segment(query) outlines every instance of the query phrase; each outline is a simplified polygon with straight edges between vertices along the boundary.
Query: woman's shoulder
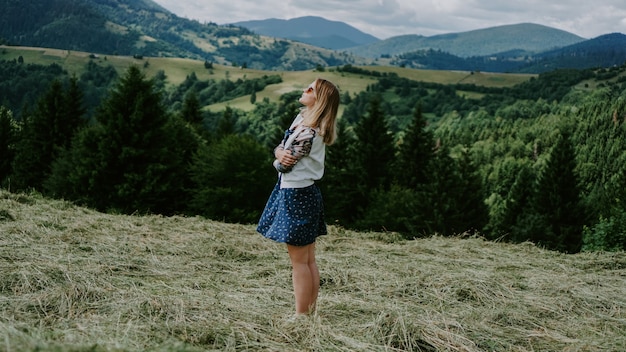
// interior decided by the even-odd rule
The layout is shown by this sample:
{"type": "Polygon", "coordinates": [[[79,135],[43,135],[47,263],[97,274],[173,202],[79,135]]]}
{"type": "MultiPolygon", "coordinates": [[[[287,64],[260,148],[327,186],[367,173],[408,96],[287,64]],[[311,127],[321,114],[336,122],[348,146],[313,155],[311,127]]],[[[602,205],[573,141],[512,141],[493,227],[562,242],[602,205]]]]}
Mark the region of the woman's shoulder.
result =
{"type": "Polygon", "coordinates": [[[299,129],[298,135],[296,139],[298,140],[311,139],[315,137],[319,132],[319,130],[320,129],[309,126],[302,125],[299,129]]]}
{"type": "Polygon", "coordinates": [[[298,127],[303,122],[304,118],[302,112],[299,112],[292,122],[290,128],[290,129],[294,129],[298,127]]]}

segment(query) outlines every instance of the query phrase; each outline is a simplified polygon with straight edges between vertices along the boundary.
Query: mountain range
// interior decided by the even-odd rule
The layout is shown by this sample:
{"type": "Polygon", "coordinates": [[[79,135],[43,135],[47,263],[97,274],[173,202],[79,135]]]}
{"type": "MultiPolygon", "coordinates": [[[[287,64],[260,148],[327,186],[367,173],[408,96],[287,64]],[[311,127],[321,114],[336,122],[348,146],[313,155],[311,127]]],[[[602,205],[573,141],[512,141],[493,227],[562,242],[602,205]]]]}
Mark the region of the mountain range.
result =
{"type": "Polygon", "coordinates": [[[493,27],[458,33],[453,33],[430,36],[414,35],[404,35],[392,37],[385,40],[378,39],[342,22],[331,21],[318,17],[307,16],[286,20],[273,19],[238,22],[231,24],[246,28],[258,34],[274,37],[289,39],[332,49],[345,49],[357,55],[370,58],[376,58],[382,55],[396,55],[426,49],[440,50],[461,57],[484,56],[514,50],[522,50],[528,52],[540,52],[570,45],[585,41],[585,39],[568,32],[537,24],[525,23],[493,27]]]}
{"type": "Polygon", "coordinates": [[[539,72],[556,68],[573,68],[606,67],[623,64],[626,59],[626,36],[620,33],[612,33],[588,40],[564,31],[531,23],[516,24],[434,36],[406,35],[380,40],[344,23],[311,16],[287,20],[272,19],[221,25],[200,22],[179,17],[150,0],[0,0],[0,44],[59,48],[109,55],[130,55],[195,58],[217,63],[269,70],[302,70],[320,67],[346,65],[395,65],[420,68],[465,70],[470,69],[499,72],[539,72]]]}
{"type": "Polygon", "coordinates": [[[485,56],[513,50],[521,50],[532,53],[541,52],[578,43],[586,40],[568,32],[541,25],[530,23],[522,23],[520,24],[506,25],[475,30],[459,33],[442,34],[433,36],[407,35],[393,37],[387,40],[357,47],[351,50],[358,55],[368,57],[375,57],[383,53],[390,55],[396,55],[419,50],[431,49],[443,51],[459,57],[485,56]]]}

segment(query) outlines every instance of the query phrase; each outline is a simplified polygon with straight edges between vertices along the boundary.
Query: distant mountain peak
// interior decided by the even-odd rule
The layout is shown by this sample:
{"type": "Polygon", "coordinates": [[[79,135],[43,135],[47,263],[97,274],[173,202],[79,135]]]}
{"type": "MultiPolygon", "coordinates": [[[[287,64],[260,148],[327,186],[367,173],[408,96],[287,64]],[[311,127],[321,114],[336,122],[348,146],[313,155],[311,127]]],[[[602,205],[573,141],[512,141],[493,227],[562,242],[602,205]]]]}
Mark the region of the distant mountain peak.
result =
{"type": "Polygon", "coordinates": [[[232,25],[243,27],[261,35],[298,41],[328,49],[339,50],[362,45],[370,44],[379,41],[379,39],[363,32],[343,22],[329,20],[316,16],[306,16],[288,19],[278,19],[274,18],[263,20],[255,20],[232,23],[232,25]]]}

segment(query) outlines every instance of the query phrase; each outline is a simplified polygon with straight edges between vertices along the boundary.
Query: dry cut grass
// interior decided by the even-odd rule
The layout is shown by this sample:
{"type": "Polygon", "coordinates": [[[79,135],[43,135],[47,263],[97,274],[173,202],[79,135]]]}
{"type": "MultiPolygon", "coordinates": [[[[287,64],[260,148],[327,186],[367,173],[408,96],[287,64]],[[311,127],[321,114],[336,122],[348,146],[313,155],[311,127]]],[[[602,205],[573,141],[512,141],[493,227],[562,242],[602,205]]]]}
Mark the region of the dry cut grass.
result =
{"type": "Polygon", "coordinates": [[[530,244],[514,245],[490,242],[477,238],[444,238],[436,236],[407,242],[390,233],[358,233],[335,227],[317,243],[322,285],[318,310],[312,317],[289,322],[293,307],[289,262],[284,247],[256,235],[254,225],[227,224],[196,217],[127,216],[104,214],[59,201],[45,199],[35,195],[0,193],[0,350],[11,351],[369,351],[626,351],[626,253],[585,253],[569,256],[543,250],[530,244]]]}

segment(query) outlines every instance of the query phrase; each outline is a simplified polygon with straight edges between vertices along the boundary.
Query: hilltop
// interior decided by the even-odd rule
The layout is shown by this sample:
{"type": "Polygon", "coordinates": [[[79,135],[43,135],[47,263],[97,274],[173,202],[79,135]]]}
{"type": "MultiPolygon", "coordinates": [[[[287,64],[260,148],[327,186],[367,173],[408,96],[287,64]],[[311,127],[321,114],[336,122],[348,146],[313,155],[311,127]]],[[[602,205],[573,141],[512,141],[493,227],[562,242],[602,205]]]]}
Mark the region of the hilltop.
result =
{"type": "Polygon", "coordinates": [[[412,35],[405,35],[393,37],[388,39],[350,49],[356,55],[368,57],[375,57],[382,54],[395,55],[427,49],[439,50],[462,58],[487,56],[514,50],[520,50],[530,53],[537,53],[582,42],[585,39],[571,33],[546,26],[530,23],[520,23],[473,30],[465,32],[443,34],[430,36],[412,35]]]}
{"type": "Polygon", "coordinates": [[[105,55],[115,55],[189,58],[223,64],[261,69],[294,70],[308,69],[317,65],[329,66],[347,62],[356,63],[370,62],[350,55],[297,42],[257,35],[246,29],[235,26],[221,26],[214,23],[202,23],[177,16],[150,0],[121,1],[117,0],[16,0],[10,2],[0,13],[0,44],[30,46],[82,51],[105,55]]]}
{"type": "Polygon", "coordinates": [[[280,71],[298,71],[344,65],[394,65],[429,69],[476,70],[492,72],[522,72],[537,73],[556,68],[580,68],[607,67],[624,64],[622,52],[613,50],[623,41],[598,41],[591,43],[583,38],[561,30],[531,23],[514,24],[432,36],[405,35],[379,40],[344,23],[311,16],[285,20],[272,19],[220,25],[210,22],[206,23],[179,17],[150,0],[15,0],[9,2],[0,13],[0,44],[51,48],[86,52],[103,55],[187,58],[231,66],[280,71]],[[574,67],[570,59],[581,55],[584,59],[574,67]],[[573,50],[566,47],[580,43],[584,45],[573,50]],[[322,28],[312,32],[307,28],[322,28]]]}
{"type": "Polygon", "coordinates": [[[105,214],[64,202],[29,194],[13,194],[0,190],[0,290],[2,294],[0,328],[4,335],[3,348],[8,351],[105,351],[143,350],[174,351],[238,350],[411,351],[620,351],[626,349],[626,257],[624,253],[584,253],[568,255],[547,251],[527,243],[516,245],[486,241],[480,238],[444,238],[436,236],[407,241],[392,233],[358,233],[331,226],[329,235],[318,240],[318,252],[322,285],[318,312],[309,319],[292,324],[285,322],[293,310],[289,262],[284,248],[256,234],[254,225],[228,224],[197,217],[134,216],[105,214]]]}
{"type": "Polygon", "coordinates": [[[289,39],[313,45],[319,47],[337,50],[369,44],[380,40],[375,37],[363,32],[345,23],[337,21],[330,21],[320,17],[314,16],[306,16],[287,20],[279,19],[274,19],[245,21],[233,23],[233,25],[246,28],[256,33],[267,36],[272,37],[289,39]]]}

